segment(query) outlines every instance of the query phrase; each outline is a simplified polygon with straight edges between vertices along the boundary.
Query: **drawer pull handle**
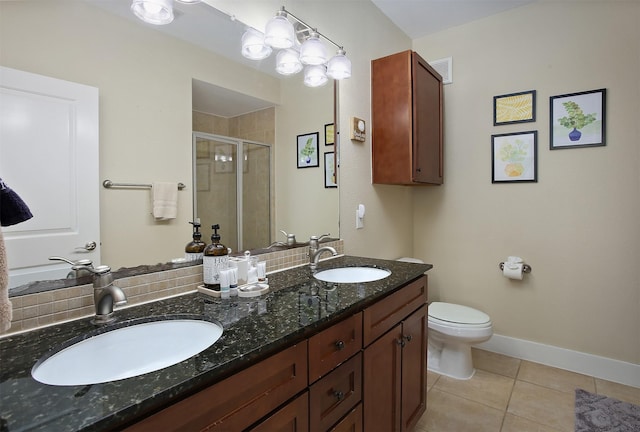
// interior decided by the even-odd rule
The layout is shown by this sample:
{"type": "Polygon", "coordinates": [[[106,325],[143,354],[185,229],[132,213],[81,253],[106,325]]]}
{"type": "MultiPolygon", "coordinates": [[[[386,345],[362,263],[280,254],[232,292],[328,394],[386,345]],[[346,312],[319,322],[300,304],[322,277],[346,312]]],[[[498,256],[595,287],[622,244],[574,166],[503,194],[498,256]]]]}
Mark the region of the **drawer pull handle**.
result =
{"type": "Polygon", "coordinates": [[[334,391],[334,395],[338,401],[342,401],[344,398],[344,393],[341,391],[334,391]]]}
{"type": "Polygon", "coordinates": [[[345,347],[345,343],[343,341],[339,340],[340,341],[335,342],[335,347],[336,345],[337,350],[343,350],[345,347]]]}

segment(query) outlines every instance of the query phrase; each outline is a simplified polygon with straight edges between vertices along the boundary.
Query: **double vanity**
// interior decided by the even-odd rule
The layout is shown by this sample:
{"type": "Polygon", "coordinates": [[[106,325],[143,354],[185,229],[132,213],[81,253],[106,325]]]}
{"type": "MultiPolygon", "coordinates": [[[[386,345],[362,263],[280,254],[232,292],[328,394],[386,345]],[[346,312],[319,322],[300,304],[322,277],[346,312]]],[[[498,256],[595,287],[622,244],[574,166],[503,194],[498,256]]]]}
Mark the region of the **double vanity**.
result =
{"type": "Polygon", "coordinates": [[[426,302],[428,265],[346,256],[321,262],[315,277],[307,265],[269,275],[270,293],[258,297],[222,299],[195,292],[116,311],[117,322],[97,328],[86,318],[0,339],[0,431],[44,430],[51,431],[110,430],[150,431],[165,430],[263,431],[282,430],[373,430],[411,430],[426,407],[426,302]],[[110,380],[136,360],[147,366],[150,352],[161,368],[140,369],[110,380]],[[54,355],[63,346],[72,346],[72,357],[53,363],[54,355]],[[163,343],[153,345],[153,332],[166,336],[163,343]],[[80,366],[73,366],[74,356],[84,356],[80,366]],[[89,341],[88,352],[76,348],[89,341]],[[353,273],[343,268],[363,267],[353,273]],[[351,283],[354,277],[368,282],[351,283]],[[92,351],[104,351],[92,359],[92,351]]]}

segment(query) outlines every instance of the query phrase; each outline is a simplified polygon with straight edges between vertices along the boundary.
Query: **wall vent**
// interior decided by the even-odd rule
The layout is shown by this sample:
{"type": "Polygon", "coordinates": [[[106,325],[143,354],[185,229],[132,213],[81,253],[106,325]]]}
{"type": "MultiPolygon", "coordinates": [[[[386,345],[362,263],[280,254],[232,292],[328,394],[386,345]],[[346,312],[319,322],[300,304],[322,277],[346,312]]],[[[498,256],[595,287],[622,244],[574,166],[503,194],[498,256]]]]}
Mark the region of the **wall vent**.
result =
{"type": "Polygon", "coordinates": [[[429,62],[429,65],[433,67],[443,78],[443,84],[448,84],[452,83],[452,57],[448,57],[446,58],[440,59],[429,62]]]}

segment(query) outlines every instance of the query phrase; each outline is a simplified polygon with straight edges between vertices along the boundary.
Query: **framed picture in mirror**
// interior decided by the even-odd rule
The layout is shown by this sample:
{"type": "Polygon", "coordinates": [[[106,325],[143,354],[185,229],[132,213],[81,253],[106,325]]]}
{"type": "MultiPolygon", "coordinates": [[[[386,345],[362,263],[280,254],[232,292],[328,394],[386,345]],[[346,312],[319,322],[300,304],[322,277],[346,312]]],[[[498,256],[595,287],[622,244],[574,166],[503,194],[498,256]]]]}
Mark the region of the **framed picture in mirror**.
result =
{"type": "Polygon", "coordinates": [[[337,178],[335,166],[335,152],[324,152],[324,188],[337,188],[337,178]]]}
{"type": "Polygon", "coordinates": [[[326,146],[333,145],[335,142],[335,130],[334,125],[335,124],[331,123],[330,124],[326,124],[324,127],[325,131],[325,144],[326,146]]]}
{"type": "Polygon", "coordinates": [[[319,140],[319,132],[314,132],[297,136],[297,168],[319,167],[319,146],[318,142],[319,140]]]}

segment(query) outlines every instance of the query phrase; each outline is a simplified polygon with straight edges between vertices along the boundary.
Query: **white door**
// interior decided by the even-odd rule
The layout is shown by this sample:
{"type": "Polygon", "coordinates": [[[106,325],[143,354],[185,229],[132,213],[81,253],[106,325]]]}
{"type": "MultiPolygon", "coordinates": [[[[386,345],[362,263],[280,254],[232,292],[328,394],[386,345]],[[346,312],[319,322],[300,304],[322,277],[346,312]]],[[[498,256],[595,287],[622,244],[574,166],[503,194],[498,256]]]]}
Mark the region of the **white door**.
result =
{"type": "Polygon", "coordinates": [[[33,214],[33,218],[20,224],[2,228],[5,239],[11,288],[35,280],[64,278],[69,271],[69,265],[58,261],[49,261],[50,256],[62,256],[72,260],[89,259],[100,265],[99,194],[98,152],[99,142],[98,94],[97,88],[7,68],[0,66],[0,178],[24,200],[33,214]]]}

